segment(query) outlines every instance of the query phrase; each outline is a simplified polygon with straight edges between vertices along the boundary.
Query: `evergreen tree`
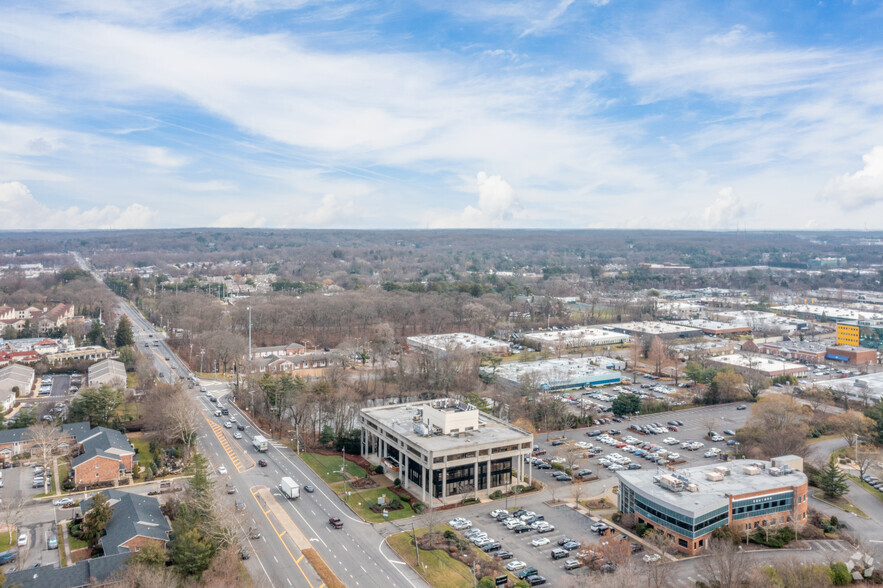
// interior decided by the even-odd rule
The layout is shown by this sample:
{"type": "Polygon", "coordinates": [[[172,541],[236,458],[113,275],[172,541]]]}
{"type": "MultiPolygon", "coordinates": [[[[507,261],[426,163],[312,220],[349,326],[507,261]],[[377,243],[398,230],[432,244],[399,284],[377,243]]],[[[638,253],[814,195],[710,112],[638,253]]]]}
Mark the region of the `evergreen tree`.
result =
{"type": "Polygon", "coordinates": [[[83,536],[89,543],[90,547],[96,546],[113,514],[113,509],[110,505],[107,496],[102,493],[96,493],[92,500],[92,508],[84,515],[83,530],[83,536]]]}
{"type": "Polygon", "coordinates": [[[176,528],[175,539],[169,543],[169,547],[172,561],[178,573],[184,576],[193,576],[198,578],[209,566],[215,550],[213,545],[198,530],[178,524],[176,528]]]}
{"type": "Polygon", "coordinates": [[[119,321],[115,335],[115,344],[117,348],[129,346],[134,344],[134,337],[131,324],[127,316],[123,315],[119,321]]]}
{"type": "Polygon", "coordinates": [[[107,345],[101,325],[97,319],[93,319],[90,331],[87,333],[86,338],[90,345],[100,345],[105,346],[107,345]]]}
{"type": "Polygon", "coordinates": [[[817,480],[818,485],[827,497],[834,498],[841,497],[849,491],[848,478],[840,469],[833,458],[832,458],[824,469],[819,474],[817,480]]]}
{"type": "Polygon", "coordinates": [[[96,389],[87,389],[81,392],[70,404],[68,422],[74,422],[89,421],[92,427],[99,426],[111,428],[119,428],[121,424],[118,409],[124,404],[124,397],[122,391],[107,385],[103,385],[96,389]]]}

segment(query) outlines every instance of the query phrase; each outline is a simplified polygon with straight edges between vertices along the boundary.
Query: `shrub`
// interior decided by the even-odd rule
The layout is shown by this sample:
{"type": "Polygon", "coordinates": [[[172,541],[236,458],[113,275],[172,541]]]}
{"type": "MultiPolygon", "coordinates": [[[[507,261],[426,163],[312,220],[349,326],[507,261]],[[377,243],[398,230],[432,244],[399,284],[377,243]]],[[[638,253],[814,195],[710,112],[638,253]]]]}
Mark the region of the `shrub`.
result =
{"type": "Polygon", "coordinates": [[[394,481],[394,486],[397,487],[401,486],[401,480],[400,478],[396,478],[394,481]]]}
{"type": "Polygon", "coordinates": [[[564,471],[565,469],[564,465],[559,463],[552,463],[551,465],[552,469],[560,471],[564,471]]]}
{"type": "Polygon", "coordinates": [[[831,516],[828,522],[830,526],[834,528],[835,530],[840,528],[839,519],[835,516],[831,516]]]}
{"type": "Polygon", "coordinates": [[[836,562],[829,567],[829,576],[832,583],[836,586],[841,586],[850,584],[852,581],[852,577],[845,563],[841,562],[836,562]]]}
{"type": "Polygon", "coordinates": [[[397,510],[403,508],[401,501],[396,497],[393,497],[389,502],[388,507],[393,510],[397,510]]]}
{"type": "Polygon", "coordinates": [[[476,498],[467,498],[462,501],[463,506],[464,505],[478,504],[480,501],[476,498]]]}
{"type": "Polygon", "coordinates": [[[423,512],[426,508],[425,504],[421,502],[417,502],[412,505],[412,509],[413,509],[415,513],[419,514],[423,512]]]}
{"type": "Polygon", "coordinates": [[[729,526],[724,526],[716,529],[712,532],[712,537],[728,541],[735,545],[741,544],[741,537],[736,530],[729,526]]]}
{"type": "Polygon", "coordinates": [[[759,544],[774,548],[781,548],[797,537],[794,531],[791,527],[782,527],[775,531],[767,531],[767,528],[759,528],[753,531],[749,537],[750,541],[759,544]]]}
{"type": "Polygon", "coordinates": [[[530,587],[529,583],[524,580],[519,580],[515,582],[514,587],[515,588],[530,588],[530,587]]]}
{"type": "Polygon", "coordinates": [[[484,576],[477,584],[478,588],[495,588],[495,579],[490,576],[484,576]]]}
{"type": "Polygon", "coordinates": [[[502,491],[498,490],[496,491],[495,491],[489,495],[489,498],[493,500],[499,499],[503,497],[503,495],[502,491]]]}
{"type": "Polygon", "coordinates": [[[649,530],[649,528],[646,524],[642,522],[638,522],[635,529],[636,533],[639,537],[643,537],[649,530]]]}
{"type": "Polygon", "coordinates": [[[384,473],[384,469],[382,465],[378,465],[374,467],[374,472],[377,474],[382,474],[384,473]]]}
{"type": "Polygon", "coordinates": [[[443,534],[444,537],[449,540],[456,540],[456,534],[451,530],[446,530],[443,534]]]}

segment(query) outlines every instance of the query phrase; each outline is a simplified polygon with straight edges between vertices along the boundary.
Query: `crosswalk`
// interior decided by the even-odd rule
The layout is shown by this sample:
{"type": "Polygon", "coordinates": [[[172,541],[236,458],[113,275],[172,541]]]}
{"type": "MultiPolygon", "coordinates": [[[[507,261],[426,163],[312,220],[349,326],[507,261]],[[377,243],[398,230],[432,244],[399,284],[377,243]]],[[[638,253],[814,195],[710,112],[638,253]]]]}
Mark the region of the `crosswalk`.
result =
{"type": "Polygon", "coordinates": [[[842,552],[852,550],[852,547],[847,542],[840,540],[809,540],[805,542],[810,549],[820,551],[842,552]]]}

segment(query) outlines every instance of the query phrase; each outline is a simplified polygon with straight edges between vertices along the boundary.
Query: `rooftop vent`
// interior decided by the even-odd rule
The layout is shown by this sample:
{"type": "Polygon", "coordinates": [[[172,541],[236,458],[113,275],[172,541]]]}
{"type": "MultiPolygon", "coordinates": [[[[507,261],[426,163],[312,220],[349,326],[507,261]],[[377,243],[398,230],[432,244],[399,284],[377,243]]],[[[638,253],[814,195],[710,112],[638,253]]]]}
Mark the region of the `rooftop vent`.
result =
{"type": "Polygon", "coordinates": [[[724,476],[727,476],[731,474],[730,468],[726,466],[716,466],[714,469],[715,472],[719,473],[724,476]]]}
{"type": "Polygon", "coordinates": [[[759,475],[761,471],[759,468],[754,465],[749,465],[751,466],[747,466],[743,467],[743,473],[750,476],[759,475]]]}
{"type": "Polygon", "coordinates": [[[687,491],[692,492],[698,492],[699,489],[697,484],[693,483],[692,484],[688,484],[686,487],[687,491]]]}
{"type": "Polygon", "coordinates": [[[724,477],[722,473],[716,472],[706,472],[705,475],[707,480],[714,482],[722,481],[724,477]]]}

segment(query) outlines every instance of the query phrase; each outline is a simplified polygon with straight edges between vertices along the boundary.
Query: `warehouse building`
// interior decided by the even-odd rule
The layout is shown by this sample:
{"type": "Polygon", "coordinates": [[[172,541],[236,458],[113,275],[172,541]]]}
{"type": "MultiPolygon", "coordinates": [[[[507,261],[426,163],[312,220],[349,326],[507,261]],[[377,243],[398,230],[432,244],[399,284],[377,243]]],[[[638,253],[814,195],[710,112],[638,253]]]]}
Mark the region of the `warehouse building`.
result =
{"type": "Polygon", "coordinates": [[[480,411],[473,406],[453,399],[440,399],[364,409],[360,411],[362,456],[373,464],[383,465],[387,477],[400,479],[404,488],[425,502],[431,502],[436,506],[458,503],[467,498],[486,498],[497,490],[505,492],[513,486],[532,483],[532,471],[525,459],[532,453],[533,437],[530,433],[480,411]]]}
{"type": "Polygon", "coordinates": [[[717,336],[726,335],[737,335],[750,333],[751,329],[747,324],[742,323],[717,321],[702,319],[691,319],[693,320],[678,321],[673,323],[683,326],[701,330],[704,334],[717,336]]]}
{"type": "Polygon", "coordinates": [[[765,342],[757,345],[758,352],[779,357],[788,360],[816,363],[824,361],[826,350],[824,344],[806,341],[781,341],[779,342],[765,342]]]}
{"type": "Polygon", "coordinates": [[[803,459],[797,456],[774,457],[771,461],[735,460],[723,465],[710,464],[659,474],[650,470],[616,471],[619,482],[618,507],[621,512],[634,514],[639,522],[660,530],[672,539],[680,551],[693,555],[703,551],[713,531],[728,525],[743,536],[757,529],[767,528],[772,531],[787,525],[801,525],[806,521],[808,480],[803,471],[803,459]]]}
{"type": "Polygon", "coordinates": [[[526,344],[537,349],[544,349],[553,350],[561,346],[566,350],[574,350],[597,346],[617,345],[627,343],[632,339],[629,335],[599,328],[583,327],[576,327],[569,329],[534,332],[524,334],[523,339],[526,344]]]}
{"type": "Polygon", "coordinates": [[[826,347],[825,359],[847,363],[852,365],[877,364],[877,350],[855,346],[845,345],[826,347]]]}
{"type": "Polygon", "coordinates": [[[495,369],[488,367],[481,368],[483,375],[492,377],[498,381],[511,385],[518,385],[529,379],[542,389],[549,391],[561,391],[617,384],[621,383],[621,373],[593,363],[593,357],[586,358],[562,358],[525,362],[512,362],[504,363],[495,369]]]}
{"type": "Polygon", "coordinates": [[[807,366],[772,358],[746,354],[732,354],[711,358],[710,361],[734,368],[736,372],[747,374],[752,372],[768,378],[784,375],[792,375],[796,377],[805,377],[808,372],[807,366]]]}
{"type": "Polygon", "coordinates": [[[88,386],[95,387],[105,384],[117,387],[125,387],[127,383],[125,365],[121,362],[110,359],[106,359],[93,364],[88,369],[88,386]]]}
{"type": "Polygon", "coordinates": [[[440,355],[458,351],[468,353],[481,354],[508,355],[510,350],[509,343],[467,333],[443,334],[414,336],[406,338],[408,345],[413,349],[440,355]]]}
{"type": "Polygon", "coordinates": [[[656,321],[643,321],[639,322],[632,322],[604,325],[601,326],[606,330],[623,333],[640,338],[657,336],[663,339],[688,338],[699,337],[703,336],[703,332],[699,329],[692,327],[656,321]]]}

